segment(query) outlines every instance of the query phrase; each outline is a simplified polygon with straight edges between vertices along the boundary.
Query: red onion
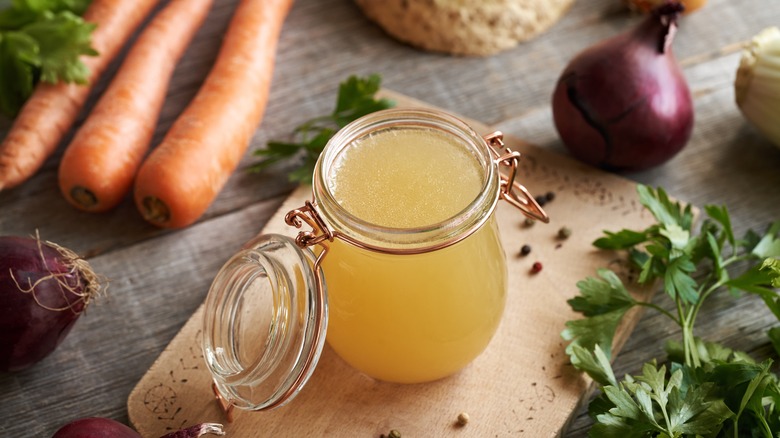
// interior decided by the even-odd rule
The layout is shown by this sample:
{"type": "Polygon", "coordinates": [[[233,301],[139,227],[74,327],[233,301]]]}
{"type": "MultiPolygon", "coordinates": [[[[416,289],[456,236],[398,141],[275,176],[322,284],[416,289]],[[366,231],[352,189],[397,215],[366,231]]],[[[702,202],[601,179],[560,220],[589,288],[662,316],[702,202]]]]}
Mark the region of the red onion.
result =
{"type": "MultiPolygon", "coordinates": [[[[54,434],[52,438],[142,438],[139,434],[129,427],[121,423],[111,419],[98,417],[92,417],[75,420],[63,426],[54,434]]],[[[162,438],[197,438],[207,434],[224,435],[222,425],[214,423],[202,423],[194,426],[164,435],[162,438]]]]}
{"type": "Polygon", "coordinates": [[[96,417],[92,417],[75,420],[63,426],[55,432],[52,438],[142,438],[136,431],[125,425],[112,419],[96,417]]]}
{"type": "Polygon", "coordinates": [[[574,58],[562,73],[553,95],[552,106],[555,125],[563,142],[575,157],[587,163],[611,170],[641,170],[656,166],[668,160],[684,147],[690,136],[694,120],[692,98],[684,76],[672,53],[671,45],[676,29],[676,20],[683,7],[677,2],[669,2],[657,9],[633,30],[606,40],[585,50],[574,58]]]}
{"type": "Polygon", "coordinates": [[[41,360],[55,349],[68,333],[75,322],[99,290],[100,285],[88,263],[71,251],[50,242],[44,242],[37,238],[0,236],[0,335],[0,371],[15,371],[24,369],[41,360]]]}

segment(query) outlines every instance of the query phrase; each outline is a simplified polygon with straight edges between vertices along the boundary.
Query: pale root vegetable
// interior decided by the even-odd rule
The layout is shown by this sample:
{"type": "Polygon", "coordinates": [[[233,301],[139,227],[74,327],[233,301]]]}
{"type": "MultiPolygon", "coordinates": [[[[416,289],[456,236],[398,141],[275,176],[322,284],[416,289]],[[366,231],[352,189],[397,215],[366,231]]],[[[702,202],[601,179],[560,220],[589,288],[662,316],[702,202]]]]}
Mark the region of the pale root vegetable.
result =
{"type": "Polygon", "coordinates": [[[293,0],[242,0],[235,10],[215,63],[194,99],[177,119],[161,143],[143,163],[136,177],[134,191],[136,205],[146,220],[160,227],[180,228],[193,223],[206,211],[244,155],[251,139],[264,114],[272,78],[277,44],[284,22],[293,0]]]}
{"type": "Polygon", "coordinates": [[[63,195],[74,206],[85,211],[102,212],[115,207],[130,190],[137,170],[148,150],[175,66],[208,13],[213,0],[173,0],[160,11],[143,31],[133,45],[112,81],[64,153],[59,169],[59,185],[63,195]]]}
{"type": "Polygon", "coordinates": [[[159,0],[93,0],[83,16],[84,20],[98,24],[92,35],[92,45],[100,54],[95,57],[83,57],[82,61],[89,70],[88,85],[62,83],[52,84],[40,82],[16,118],[6,137],[0,145],[0,190],[11,188],[20,184],[33,175],[54,151],[75,122],[94,85],[131,35],[159,0]]]}

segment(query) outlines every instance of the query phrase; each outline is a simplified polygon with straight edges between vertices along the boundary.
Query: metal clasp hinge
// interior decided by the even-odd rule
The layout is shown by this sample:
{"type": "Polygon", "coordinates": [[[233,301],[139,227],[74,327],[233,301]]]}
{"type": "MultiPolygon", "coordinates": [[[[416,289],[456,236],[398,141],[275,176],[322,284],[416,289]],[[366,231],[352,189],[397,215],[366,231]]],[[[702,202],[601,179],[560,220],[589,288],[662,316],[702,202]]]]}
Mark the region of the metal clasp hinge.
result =
{"type": "Polygon", "coordinates": [[[293,226],[300,229],[305,221],[313,230],[309,231],[301,230],[295,238],[295,243],[301,248],[320,244],[326,241],[332,242],[334,238],[334,234],[329,229],[319,214],[311,201],[306,201],[303,207],[289,211],[285,216],[285,223],[290,226],[293,226]]]}
{"type": "Polygon", "coordinates": [[[489,146],[495,162],[498,167],[501,179],[500,188],[500,199],[504,200],[520,210],[527,217],[547,223],[549,222],[549,217],[525,187],[515,180],[516,178],[519,161],[522,155],[520,152],[514,151],[505,146],[503,139],[503,132],[496,131],[483,137],[489,146]],[[507,169],[507,173],[501,172],[502,167],[507,169]]]}

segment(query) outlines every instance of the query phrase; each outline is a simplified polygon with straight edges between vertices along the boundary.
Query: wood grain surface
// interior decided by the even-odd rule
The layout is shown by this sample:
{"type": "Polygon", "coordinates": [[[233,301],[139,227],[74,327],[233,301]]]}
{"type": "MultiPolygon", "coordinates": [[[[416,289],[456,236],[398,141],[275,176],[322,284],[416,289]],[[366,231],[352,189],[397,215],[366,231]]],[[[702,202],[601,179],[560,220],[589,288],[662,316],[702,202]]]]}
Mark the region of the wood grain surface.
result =
{"type": "MultiPolygon", "coordinates": [[[[30,181],[12,190],[0,192],[0,234],[30,235],[39,230],[42,236],[87,256],[96,270],[112,280],[107,297],[91,307],[66,340],[51,356],[27,371],[0,376],[0,436],[48,437],[65,422],[84,416],[106,416],[128,423],[126,403],[129,393],[200,304],[217,269],[236,248],[262,228],[295,186],[286,179],[292,165],[281,165],[261,174],[248,174],[243,168],[256,161],[249,153],[210,209],[193,227],[177,231],[159,230],[143,222],[129,198],[111,213],[92,215],[73,210],[58,193],[56,173],[61,148],[30,181]]],[[[351,74],[382,73],[385,87],[487,124],[551,150],[566,153],[552,125],[549,102],[557,76],[574,54],[591,44],[634,25],[639,18],[626,12],[618,0],[577,0],[563,19],[535,40],[489,58],[465,58],[425,53],[394,41],[363,17],[350,0],[297,0],[283,29],[269,105],[250,149],[261,148],[268,139],[283,139],[302,120],[331,111],[338,82],[351,74]]],[[[696,205],[721,204],[728,206],[738,234],[780,218],[780,151],[748,124],[735,107],[732,85],[739,58],[738,46],[767,26],[780,24],[779,0],[710,0],[703,9],[683,18],[674,46],[695,97],[696,124],[689,146],[670,162],[652,170],[621,175],[635,181],[664,187],[673,195],[696,205]]],[[[707,302],[700,315],[697,334],[746,351],[760,359],[774,355],[764,332],[778,323],[759,300],[747,296],[736,301],[724,293],[707,302]]],[[[212,63],[236,0],[219,0],[178,67],[155,136],[156,144],[196,91],[212,63]]],[[[663,356],[662,340],[679,334],[677,328],[655,314],[647,313],[616,360],[616,374],[638,371],[644,361],[663,356]]],[[[590,421],[582,410],[565,436],[585,437],[590,421]]],[[[0,121],[0,130],[7,130],[8,121],[0,121]]],[[[95,91],[106,88],[104,80],[95,91]]]]}

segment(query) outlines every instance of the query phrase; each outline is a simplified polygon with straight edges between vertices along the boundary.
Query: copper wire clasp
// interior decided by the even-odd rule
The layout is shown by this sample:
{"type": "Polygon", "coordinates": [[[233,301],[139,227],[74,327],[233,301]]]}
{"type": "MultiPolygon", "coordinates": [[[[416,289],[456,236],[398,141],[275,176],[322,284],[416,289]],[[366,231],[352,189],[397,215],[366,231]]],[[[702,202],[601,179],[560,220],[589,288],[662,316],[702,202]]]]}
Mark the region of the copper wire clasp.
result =
{"type": "Polygon", "coordinates": [[[506,147],[503,141],[503,132],[496,131],[484,137],[483,137],[489,146],[492,154],[499,169],[501,181],[500,190],[500,198],[508,202],[527,216],[545,223],[549,223],[549,217],[526,188],[515,180],[521,153],[510,149],[506,147]],[[501,172],[502,166],[508,169],[507,175],[501,172]]]}
{"type": "Polygon", "coordinates": [[[300,208],[292,210],[285,215],[285,224],[298,228],[302,228],[304,222],[312,228],[312,231],[300,231],[295,239],[296,245],[302,248],[322,243],[326,240],[332,242],[334,236],[320,216],[315,207],[311,201],[306,201],[304,206],[300,208]]]}
{"type": "Polygon", "coordinates": [[[212,382],[212,390],[215,396],[215,398],[222,411],[225,415],[228,423],[233,423],[233,412],[234,406],[226,401],[222,396],[218,389],[216,382],[212,382]]]}

